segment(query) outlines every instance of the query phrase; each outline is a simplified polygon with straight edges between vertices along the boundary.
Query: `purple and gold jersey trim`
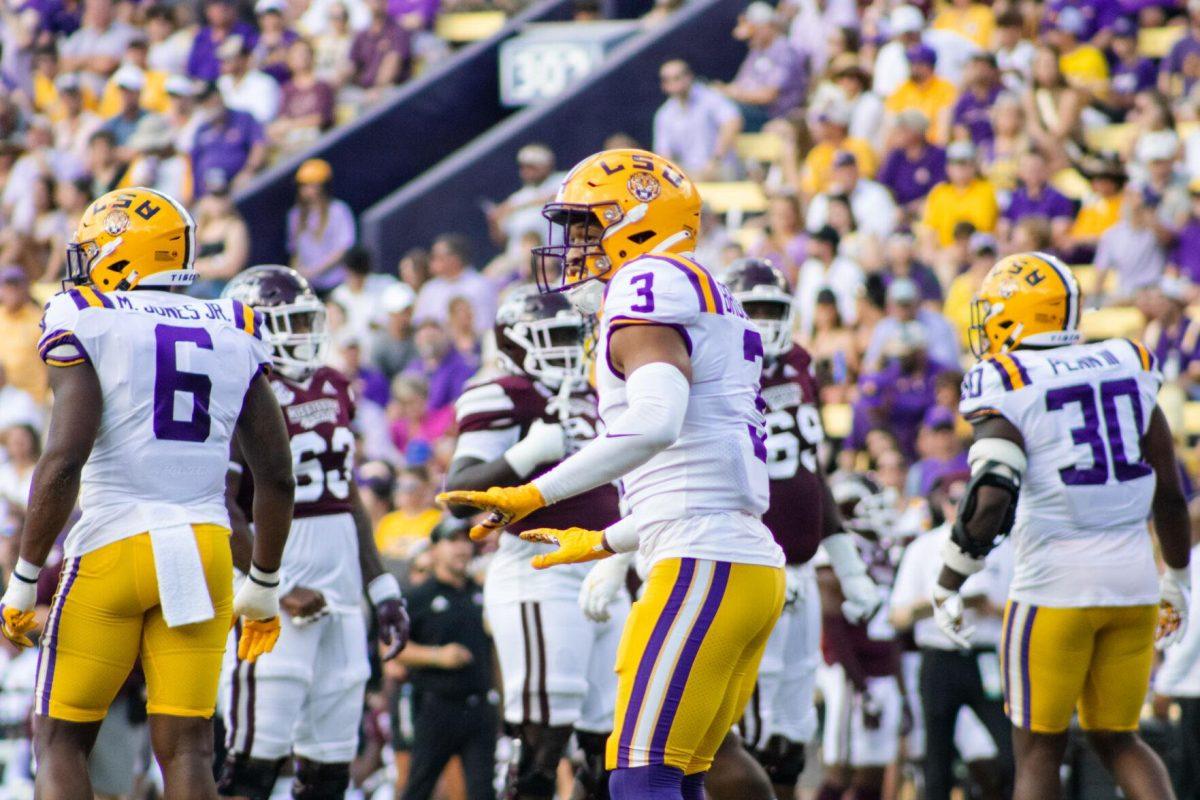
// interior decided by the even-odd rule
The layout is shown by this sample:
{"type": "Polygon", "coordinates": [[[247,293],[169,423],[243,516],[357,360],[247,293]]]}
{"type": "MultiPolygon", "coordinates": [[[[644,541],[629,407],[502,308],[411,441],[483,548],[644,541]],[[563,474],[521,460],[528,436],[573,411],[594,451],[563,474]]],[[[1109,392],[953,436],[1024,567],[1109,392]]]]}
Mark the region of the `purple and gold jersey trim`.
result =
{"type": "Polygon", "coordinates": [[[112,301],[102,293],[89,286],[82,286],[69,290],[68,293],[79,310],[83,310],[89,308],[106,308],[110,309],[114,308],[112,301]]]}
{"type": "Polygon", "coordinates": [[[68,330],[57,330],[43,336],[38,346],[39,356],[47,365],[57,367],[66,367],[78,365],[89,361],[86,351],[73,332],[68,330]]]}
{"type": "Polygon", "coordinates": [[[611,335],[620,328],[634,325],[666,327],[675,330],[682,338],[689,356],[693,354],[693,344],[690,336],[684,326],[677,324],[619,315],[610,319],[606,337],[605,358],[608,367],[612,374],[625,381],[626,375],[616,368],[611,359],[611,335]]]}
{"type": "Polygon", "coordinates": [[[651,763],[661,763],[667,740],[699,649],[716,615],[728,584],[731,563],[682,558],[674,585],[638,664],[632,691],[619,734],[617,765],[620,769],[644,765],[632,762],[634,753],[642,754],[651,763]]]}
{"type": "Polygon", "coordinates": [[[251,335],[258,339],[262,339],[261,328],[262,316],[250,307],[236,300],[232,301],[235,324],[246,333],[251,335]]]}
{"type": "Polygon", "coordinates": [[[673,257],[654,253],[652,257],[665,261],[683,272],[687,277],[697,295],[701,311],[707,313],[724,314],[724,304],[716,282],[710,273],[702,267],[686,259],[673,257]]]}
{"type": "Polygon", "coordinates": [[[35,709],[39,715],[48,716],[55,671],[58,642],[58,634],[66,601],[80,569],[81,557],[68,560],[61,571],[58,591],[56,592],[40,643],[41,647],[36,667],[35,696],[35,709]]]}
{"type": "Polygon", "coordinates": [[[1031,634],[1038,609],[1032,605],[1010,601],[1006,610],[1001,647],[1001,662],[1005,707],[1011,720],[1016,727],[1031,729],[1031,699],[1029,655],[1031,634]]]}
{"type": "Polygon", "coordinates": [[[1152,371],[1157,369],[1157,361],[1154,356],[1141,342],[1131,339],[1124,339],[1135,350],[1144,371],[1152,371]]]}
{"type": "Polygon", "coordinates": [[[1026,387],[1031,383],[1030,376],[1014,355],[1006,353],[994,355],[987,360],[998,373],[1002,383],[1007,391],[1012,391],[1026,387]]]}

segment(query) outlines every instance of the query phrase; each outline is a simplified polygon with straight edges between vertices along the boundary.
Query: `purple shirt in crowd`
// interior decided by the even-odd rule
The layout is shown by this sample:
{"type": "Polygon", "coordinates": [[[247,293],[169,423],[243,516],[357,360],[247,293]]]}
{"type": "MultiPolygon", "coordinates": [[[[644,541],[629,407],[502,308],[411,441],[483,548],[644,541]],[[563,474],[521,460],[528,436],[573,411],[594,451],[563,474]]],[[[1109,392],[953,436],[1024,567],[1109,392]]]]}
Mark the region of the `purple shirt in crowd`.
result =
{"type": "Polygon", "coordinates": [[[1132,96],[1141,91],[1154,88],[1156,84],[1157,70],[1153,61],[1147,58],[1138,58],[1132,62],[1116,61],[1110,67],[1110,91],[1117,95],[1132,96]]]}
{"type": "MultiPolygon", "coordinates": [[[[1175,43],[1168,54],[1160,63],[1160,72],[1171,75],[1182,74],[1184,63],[1190,58],[1200,58],[1200,40],[1189,33],[1175,43]]],[[[1185,93],[1190,91],[1195,79],[1185,78],[1183,89],[1185,93]]]]}
{"type": "Polygon", "coordinates": [[[861,449],[865,446],[867,433],[877,427],[885,428],[895,436],[905,457],[911,461],[916,458],[915,445],[918,432],[927,411],[935,402],[935,379],[941,369],[930,363],[913,374],[905,374],[896,360],[877,373],[865,375],[859,381],[860,398],[853,404],[853,420],[851,433],[846,442],[847,449],[861,449]]]}
{"type": "Polygon", "coordinates": [[[453,403],[462,392],[463,387],[479,368],[478,360],[469,358],[452,346],[437,365],[429,366],[424,358],[416,358],[408,365],[402,374],[424,378],[429,383],[428,408],[432,411],[437,411],[453,403]]]}
{"type": "MultiPolygon", "coordinates": [[[[368,88],[374,86],[384,58],[392,52],[398,52],[402,63],[406,65],[410,52],[410,35],[393,19],[389,17],[378,32],[369,27],[359,32],[355,37],[351,46],[350,58],[356,68],[355,83],[361,87],[368,88]]],[[[402,66],[397,78],[403,78],[406,69],[402,66]]]]}
{"type": "Polygon", "coordinates": [[[356,231],[354,215],[349,206],[341,200],[330,199],[323,222],[313,210],[302,220],[300,206],[294,206],[287,215],[289,252],[295,256],[295,268],[319,290],[331,290],[344,280],[345,274],[341,267],[335,267],[322,272],[318,271],[335,256],[343,252],[356,242],[356,231]]]}
{"type": "Polygon", "coordinates": [[[437,15],[441,0],[389,0],[388,11],[392,17],[398,20],[415,13],[420,15],[422,22],[422,27],[427,30],[432,29],[433,22],[437,15]]]}
{"type": "Polygon", "coordinates": [[[1050,220],[1063,217],[1073,218],[1075,214],[1075,205],[1071,200],[1049,185],[1044,186],[1035,197],[1023,183],[1012,194],[1010,202],[1002,213],[1003,218],[1014,223],[1028,216],[1043,216],[1050,220]]]}
{"type": "Polygon", "coordinates": [[[221,170],[231,181],[245,165],[253,146],[265,139],[262,127],[249,113],[227,108],[223,120],[205,123],[197,130],[192,156],[197,198],[205,193],[205,176],[214,170],[221,170]]]}
{"type": "Polygon", "coordinates": [[[299,39],[299,35],[293,30],[287,29],[282,32],[280,41],[270,46],[264,41],[260,40],[256,46],[253,54],[255,62],[261,65],[261,70],[283,84],[290,80],[291,72],[286,63],[286,53],[292,44],[299,39]]]}
{"type": "Polygon", "coordinates": [[[927,145],[915,161],[911,160],[903,149],[894,149],[888,153],[876,180],[889,189],[898,204],[903,205],[925,197],[934,185],[946,180],[945,151],[933,145],[927,145]]]}
{"type": "Polygon", "coordinates": [[[1171,256],[1171,262],[1178,266],[1183,276],[1193,283],[1200,283],[1200,219],[1192,216],[1177,233],[1177,244],[1171,256]]]}
{"type": "MultiPolygon", "coordinates": [[[[188,56],[187,67],[188,75],[196,79],[215,82],[220,75],[220,61],[216,53],[218,47],[224,40],[223,36],[219,41],[215,39],[213,29],[209,26],[203,26],[194,38],[192,48],[188,56]]],[[[240,21],[235,23],[230,35],[239,35],[252,48],[257,43],[258,35],[257,30],[248,24],[240,21]]]]}
{"type": "Polygon", "coordinates": [[[973,91],[965,91],[956,103],[952,113],[952,125],[963,126],[967,129],[971,141],[978,145],[990,142],[995,138],[990,116],[992,106],[1003,87],[995,86],[982,99],[973,91]]]}
{"type": "Polygon", "coordinates": [[[777,98],[768,108],[769,115],[773,118],[779,117],[799,107],[803,99],[806,82],[805,72],[802,59],[784,36],[778,35],[766,48],[759,50],[751,49],[731,82],[739,88],[756,90],[770,87],[778,90],[777,98]]]}

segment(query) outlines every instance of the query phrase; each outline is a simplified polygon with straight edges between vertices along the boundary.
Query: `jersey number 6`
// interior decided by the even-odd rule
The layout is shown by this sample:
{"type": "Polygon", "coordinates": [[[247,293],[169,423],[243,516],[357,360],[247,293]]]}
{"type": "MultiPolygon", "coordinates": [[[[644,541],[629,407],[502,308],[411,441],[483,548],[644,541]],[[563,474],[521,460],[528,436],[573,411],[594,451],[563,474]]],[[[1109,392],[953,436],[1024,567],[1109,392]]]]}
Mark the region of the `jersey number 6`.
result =
{"type": "Polygon", "coordinates": [[[212,382],[208,375],[180,370],[178,366],[179,346],[184,343],[198,349],[213,350],[213,344],[209,332],[204,329],[161,324],[155,327],[156,353],[154,388],[153,428],[156,439],[191,442],[205,442],[209,436],[211,425],[209,409],[212,387],[212,382]],[[188,419],[177,419],[176,414],[177,401],[181,394],[190,395],[192,403],[188,419]]]}

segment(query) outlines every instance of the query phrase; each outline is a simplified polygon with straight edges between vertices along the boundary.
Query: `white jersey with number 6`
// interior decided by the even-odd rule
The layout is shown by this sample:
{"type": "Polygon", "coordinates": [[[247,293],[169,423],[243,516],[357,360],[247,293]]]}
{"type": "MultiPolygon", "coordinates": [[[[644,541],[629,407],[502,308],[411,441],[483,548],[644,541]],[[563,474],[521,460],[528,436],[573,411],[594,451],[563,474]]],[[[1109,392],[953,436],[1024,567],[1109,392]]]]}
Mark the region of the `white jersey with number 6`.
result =
{"type": "Polygon", "coordinates": [[[974,422],[999,414],[1020,430],[1028,459],[1013,531],[1016,565],[1010,595],[1013,600],[1038,606],[1073,607],[1153,604],[1159,601],[1157,573],[1147,523],[1156,484],[1155,474],[1145,460],[1141,445],[1163,379],[1152,356],[1140,342],[1115,338],[1098,343],[1017,352],[986,358],[970,370],[964,378],[960,411],[974,422]]]}
{"type": "Polygon", "coordinates": [[[39,353],[47,365],[64,367],[89,361],[99,378],[104,401],[96,443],[82,473],[81,518],[67,536],[64,552],[74,558],[110,543],[154,528],[197,523],[229,525],[224,496],[230,442],[251,380],[270,363],[270,350],[262,340],[260,320],[251,309],[234,300],[204,301],[162,291],[100,292],[84,286],[54,296],[45,307],[39,353]]]}
{"type": "Polygon", "coordinates": [[[596,369],[600,416],[609,422],[626,410],[625,376],[615,368],[609,356],[609,337],[620,328],[633,325],[656,325],[672,328],[681,335],[691,357],[692,379],[685,420],[678,441],[623,477],[621,487],[641,537],[640,551],[647,568],[662,558],[688,557],[782,567],[783,554],[760,519],[768,506],[767,437],[759,391],[763,352],[761,336],[726,287],[690,259],[681,256],[655,255],[639,257],[625,265],[608,284],[603,307],[596,369]]]}

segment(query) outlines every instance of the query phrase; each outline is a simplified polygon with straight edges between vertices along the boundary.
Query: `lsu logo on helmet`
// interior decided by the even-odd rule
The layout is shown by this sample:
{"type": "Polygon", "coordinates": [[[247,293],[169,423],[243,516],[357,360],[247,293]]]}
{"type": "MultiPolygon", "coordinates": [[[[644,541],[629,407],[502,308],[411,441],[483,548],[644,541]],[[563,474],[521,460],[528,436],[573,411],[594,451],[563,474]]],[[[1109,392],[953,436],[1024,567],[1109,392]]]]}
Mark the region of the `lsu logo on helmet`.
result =
{"type": "Polygon", "coordinates": [[[590,314],[598,309],[604,286],[623,265],[646,253],[685,253],[693,251],[699,233],[701,201],[694,184],[675,164],[655,154],[638,149],[619,149],[600,152],[581,161],[567,174],[554,200],[543,207],[543,216],[551,223],[547,244],[534,249],[537,282],[542,292],[566,292],[578,309],[590,314]]]}
{"type": "Polygon", "coordinates": [[[109,192],[93,202],[84,213],[67,248],[67,281],[75,285],[90,285],[101,291],[125,291],[139,285],[152,286],[188,285],[194,281],[195,222],[183,206],[166,194],[145,187],[133,187],[109,192]]]}
{"type": "Polygon", "coordinates": [[[978,358],[1005,353],[1020,345],[1059,346],[1074,344],[1080,340],[1079,321],[1081,306],[1081,293],[1076,279],[1069,267],[1054,256],[1039,252],[1013,254],[996,263],[985,277],[972,303],[969,338],[972,351],[978,358]]]}

